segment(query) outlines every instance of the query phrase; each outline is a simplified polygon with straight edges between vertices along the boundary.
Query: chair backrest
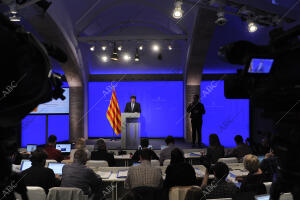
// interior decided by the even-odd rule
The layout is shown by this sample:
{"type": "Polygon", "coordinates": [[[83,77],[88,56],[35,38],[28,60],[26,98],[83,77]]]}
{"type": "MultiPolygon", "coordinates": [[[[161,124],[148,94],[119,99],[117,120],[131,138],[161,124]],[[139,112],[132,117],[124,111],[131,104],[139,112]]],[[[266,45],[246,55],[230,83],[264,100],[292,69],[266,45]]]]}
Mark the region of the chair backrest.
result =
{"type": "Polygon", "coordinates": [[[222,162],[227,164],[232,163],[238,163],[238,159],[235,157],[231,157],[227,158],[220,158],[219,157],[218,162],[222,162]]]}
{"type": "Polygon", "coordinates": [[[270,192],[270,188],[272,184],[272,182],[264,182],[264,184],[266,188],[267,194],[271,193],[270,192]]]}
{"type": "Polygon", "coordinates": [[[171,160],[169,159],[165,160],[164,159],[163,166],[168,166],[169,165],[171,160]]]}
{"type": "Polygon", "coordinates": [[[184,200],[187,192],[192,186],[174,186],[176,187],[172,187],[169,191],[169,200],[184,200]]]}
{"type": "Polygon", "coordinates": [[[89,160],[88,162],[87,160],[86,166],[89,167],[95,168],[96,167],[107,167],[109,166],[107,161],[101,160],[89,160]]]}
{"type": "Polygon", "coordinates": [[[57,161],[56,160],[48,159],[47,159],[45,163],[45,167],[48,167],[48,163],[57,163],[57,161]]]}
{"type": "MultiPolygon", "coordinates": [[[[39,187],[31,186],[27,186],[27,195],[29,200],[46,200],[46,194],[43,188],[39,187]]],[[[18,193],[15,193],[15,196],[17,200],[22,200],[21,194],[20,196],[18,193]]]]}
{"type": "Polygon", "coordinates": [[[291,193],[285,193],[280,196],[280,200],[293,200],[293,197],[291,193]]]}
{"type": "Polygon", "coordinates": [[[50,189],[47,198],[47,200],[88,200],[88,196],[84,194],[82,190],[78,188],[64,187],[54,187],[50,189]]]}
{"type": "Polygon", "coordinates": [[[151,160],[151,165],[157,167],[155,166],[160,166],[160,164],[159,160],[151,160]]]}

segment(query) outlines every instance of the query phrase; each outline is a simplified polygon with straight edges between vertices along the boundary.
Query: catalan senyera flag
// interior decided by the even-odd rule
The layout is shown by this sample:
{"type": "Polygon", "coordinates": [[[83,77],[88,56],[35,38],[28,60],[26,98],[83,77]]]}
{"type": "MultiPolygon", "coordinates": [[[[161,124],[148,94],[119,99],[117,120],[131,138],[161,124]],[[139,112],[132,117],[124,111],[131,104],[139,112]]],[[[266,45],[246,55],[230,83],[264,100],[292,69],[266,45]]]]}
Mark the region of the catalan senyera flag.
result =
{"type": "Polygon", "coordinates": [[[114,131],[116,135],[119,135],[121,132],[121,114],[117,99],[116,92],[115,93],[115,89],[113,86],[113,91],[109,106],[107,112],[107,118],[114,131]]]}

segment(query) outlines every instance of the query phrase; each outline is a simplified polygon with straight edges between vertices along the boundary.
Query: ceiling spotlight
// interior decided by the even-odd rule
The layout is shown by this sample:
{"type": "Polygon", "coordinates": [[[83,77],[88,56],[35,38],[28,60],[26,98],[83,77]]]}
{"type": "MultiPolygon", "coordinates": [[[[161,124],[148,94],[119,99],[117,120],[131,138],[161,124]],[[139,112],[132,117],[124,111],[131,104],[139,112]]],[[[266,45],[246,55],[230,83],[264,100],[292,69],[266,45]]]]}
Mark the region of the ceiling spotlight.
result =
{"type": "Polygon", "coordinates": [[[182,1],[179,1],[179,0],[175,2],[175,7],[173,11],[173,18],[178,19],[182,18],[183,14],[183,11],[181,7],[182,3],[182,1]]]}
{"type": "Polygon", "coordinates": [[[160,49],[159,45],[155,44],[152,46],[152,50],[155,52],[158,52],[160,49]]]}
{"type": "Polygon", "coordinates": [[[248,31],[251,33],[256,32],[258,28],[258,26],[253,22],[249,22],[248,25],[248,31]]]}
{"type": "Polygon", "coordinates": [[[110,58],[112,59],[110,60],[117,61],[119,58],[118,57],[116,45],[114,42],[114,46],[112,54],[110,58]]]}
{"type": "Polygon", "coordinates": [[[141,44],[139,47],[139,50],[143,51],[141,50],[143,50],[143,46],[141,44]]]}
{"type": "Polygon", "coordinates": [[[102,62],[108,62],[108,57],[105,55],[104,54],[101,58],[102,62]]]}
{"type": "Polygon", "coordinates": [[[168,50],[172,51],[170,50],[172,50],[172,46],[170,45],[168,45],[168,50]]]}
{"type": "Polygon", "coordinates": [[[90,51],[95,51],[95,46],[91,46],[90,49],[90,51]]]}
{"type": "Polygon", "coordinates": [[[102,46],[101,49],[104,51],[106,51],[107,47],[106,46],[102,46]]]}
{"type": "Polygon", "coordinates": [[[126,62],[130,61],[131,58],[129,54],[125,53],[123,56],[124,61],[128,61],[126,62]]]}
{"type": "Polygon", "coordinates": [[[122,50],[122,46],[118,46],[118,51],[121,51],[122,50]]]}
{"type": "Polygon", "coordinates": [[[134,60],[135,60],[137,63],[140,59],[138,51],[138,48],[136,48],[136,52],[134,60]]]}
{"type": "Polygon", "coordinates": [[[218,17],[216,21],[215,22],[217,25],[222,26],[226,24],[227,22],[227,20],[224,15],[224,11],[220,11],[217,13],[217,17],[218,17]]]}

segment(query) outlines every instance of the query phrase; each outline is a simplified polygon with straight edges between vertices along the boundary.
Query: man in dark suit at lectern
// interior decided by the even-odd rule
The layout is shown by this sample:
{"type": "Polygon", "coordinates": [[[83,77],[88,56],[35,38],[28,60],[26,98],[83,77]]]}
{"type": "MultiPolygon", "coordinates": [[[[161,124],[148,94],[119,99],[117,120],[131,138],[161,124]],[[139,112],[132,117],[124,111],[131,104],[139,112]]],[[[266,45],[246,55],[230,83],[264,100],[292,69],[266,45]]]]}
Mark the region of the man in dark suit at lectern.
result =
{"type": "Polygon", "coordinates": [[[141,113],[141,109],[140,104],[136,102],[136,96],[132,95],[130,98],[131,101],[126,104],[125,111],[123,112],[128,113],[141,113]]]}

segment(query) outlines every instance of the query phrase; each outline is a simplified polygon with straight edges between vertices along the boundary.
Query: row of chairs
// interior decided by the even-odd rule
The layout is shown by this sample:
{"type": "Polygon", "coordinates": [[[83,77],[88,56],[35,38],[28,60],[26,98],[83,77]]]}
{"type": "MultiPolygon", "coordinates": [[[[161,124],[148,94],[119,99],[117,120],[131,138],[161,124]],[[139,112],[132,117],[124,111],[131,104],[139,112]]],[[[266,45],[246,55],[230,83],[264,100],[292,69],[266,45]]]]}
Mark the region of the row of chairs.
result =
{"type": "MultiPolygon", "coordinates": [[[[169,192],[169,200],[184,200],[187,192],[192,186],[179,186],[177,187],[172,187],[169,192]]],[[[290,193],[285,193],[280,196],[280,200],[293,200],[292,194],[290,193]]],[[[220,199],[208,199],[211,200],[231,200],[231,198],[222,198],[220,199]]],[[[266,188],[269,187],[269,189],[267,189],[268,193],[269,194],[270,184],[272,183],[265,183],[266,187],[266,188]]]]}
{"type": "MultiPolygon", "coordinates": [[[[91,160],[87,161],[86,165],[89,167],[108,167],[108,165],[107,161],[99,160],[91,160]]],[[[231,158],[221,158],[217,161],[222,162],[223,162],[227,164],[235,163],[239,163],[238,162],[237,158],[233,157],[231,158]]],[[[151,160],[151,165],[154,166],[160,166],[160,164],[159,160],[151,160]]],[[[164,166],[168,166],[170,163],[170,159],[166,159],[168,160],[164,160],[163,165],[164,166]]]]}
{"type": "MultiPolygon", "coordinates": [[[[29,186],[27,186],[27,191],[28,199],[31,200],[88,200],[88,196],[84,194],[82,190],[78,188],[56,187],[54,187],[50,189],[48,194],[47,196],[43,188],[39,187],[29,186]]],[[[16,193],[15,194],[16,200],[22,200],[22,198],[20,194],[16,193]]]]}
{"type": "MultiPolygon", "coordinates": [[[[43,188],[39,187],[28,186],[27,188],[27,192],[29,200],[88,200],[88,196],[83,193],[81,189],[75,188],[59,187],[55,187],[50,189],[48,194],[47,196],[43,188]]],[[[170,190],[169,195],[169,199],[172,200],[184,200],[187,192],[192,186],[179,186],[177,187],[172,187],[170,190]]],[[[285,193],[281,195],[280,200],[292,200],[293,198],[291,194],[292,193],[285,193]]],[[[16,200],[22,200],[22,197],[17,193],[15,193],[16,200]]],[[[223,198],[221,199],[217,199],[220,200],[231,200],[231,198],[223,198]]]]}

